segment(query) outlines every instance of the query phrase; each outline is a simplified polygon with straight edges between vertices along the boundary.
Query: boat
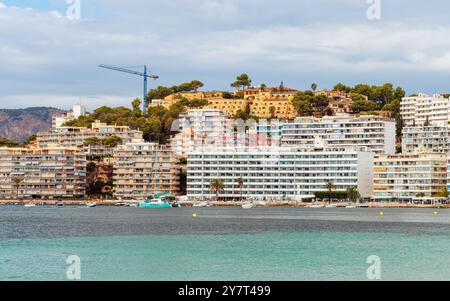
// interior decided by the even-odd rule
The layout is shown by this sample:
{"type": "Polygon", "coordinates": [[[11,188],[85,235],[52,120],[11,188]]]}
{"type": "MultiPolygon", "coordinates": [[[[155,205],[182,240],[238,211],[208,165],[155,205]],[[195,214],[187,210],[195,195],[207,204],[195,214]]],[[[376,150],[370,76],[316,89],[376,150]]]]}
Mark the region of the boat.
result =
{"type": "Polygon", "coordinates": [[[63,207],[64,205],[64,203],[62,202],[57,202],[55,205],[58,207],[63,207]]]}
{"type": "Polygon", "coordinates": [[[171,206],[168,201],[164,201],[157,199],[153,199],[155,200],[147,200],[141,203],[140,203],[139,207],[141,208],[150,209],[160,209],[171,208],[171,206]]]}
{"type": "Polygon", "coordinates": [[[334,205],[333,204],[325,206],[325,208],[337,208],[337,205],[334,205]]]}
{"type": "Polygon", "coordinates": [[[115,206],[118,207],[127,207],[130,205],[128,203],[122,202],[118,202],[120,203],[116,203],[115,206]]]}
{"type": "Polygon", "coordinates": [[[356,206],[346,206],[345,208],[350,209],[354,209],[358,207],[356,206]]]}
{"type": "Polygon", "coordinates": [[[250,209],[254,208],[254,204],[249,202],[242,204],[242,208],[245,209],[250,209]]]}
{"type": "Polygon", "coordinates": [[[25,204],[24,207],[29,208],[36,207],[36,205],[34,204],[25,204]]]}
{"type": "Polygon", "coordinates": [[[97,204],[95,203],[89,203],[85,206],[88,208],[92,208],[97,207],[97,204]]]}
{"type": "Polygon", "coordinates": [[[181,204],[177,202],[175,202],[170,205],[174,208],[181,208],[181,204]]]}

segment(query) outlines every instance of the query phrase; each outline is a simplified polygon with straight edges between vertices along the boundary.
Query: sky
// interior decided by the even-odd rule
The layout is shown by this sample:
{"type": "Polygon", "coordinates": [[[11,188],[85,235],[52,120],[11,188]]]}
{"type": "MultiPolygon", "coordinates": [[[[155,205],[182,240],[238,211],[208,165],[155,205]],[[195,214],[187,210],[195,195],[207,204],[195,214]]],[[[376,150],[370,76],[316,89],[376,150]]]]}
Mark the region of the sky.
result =
{"type": "Polygon", "coordinates": [[[144,64],[161,79],[149,82],[149,89],[158,85],[174,85],[196,79],[205,83],[205,90],[232,89],[229,84],[241,73],[249,74],[255,85],[263,84],[278,86],[282,80],[286,86],[303,90],[317,82],[319,89],[332,88],[338,81],[352,86],[359,83],[378,84],[389,82],[403,87],[409,93],[449,93],[450,65],[450,2],[443,0],[424,1],[414,0],[150,0],[0,0],[0,108],[21,108],[33,106],[51,106],[68,110],[74,103],[82,103],[91,110],[101,105],[129,105],[132,99],[142,96],[143,81],[140,77],[99,68],[99,64],[133,68],[144,64]],[[71,9],[76,1],[80,2],[80,11],[71,9]]]}

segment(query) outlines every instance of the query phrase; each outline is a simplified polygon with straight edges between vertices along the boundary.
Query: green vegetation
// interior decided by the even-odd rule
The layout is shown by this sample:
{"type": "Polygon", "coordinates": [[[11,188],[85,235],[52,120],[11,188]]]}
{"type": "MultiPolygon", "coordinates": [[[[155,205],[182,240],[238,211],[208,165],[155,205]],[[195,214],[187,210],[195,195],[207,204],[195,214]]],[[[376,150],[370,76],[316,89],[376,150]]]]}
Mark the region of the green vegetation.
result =
{"type": "Polygon", "coordinates": [[[308,90],[303,92],[298,92],[294,97],[292,103],[297,112],[299,116],[311,116],[313,115],[317,117],[322,117],[326,115],[331,115],[334,113],[328,109],[329,103],[328,98],[324,95],[315,95],[313,91],[308,90]]]}
{"type": "Polygon", "coordinates": [[[223,181],[218,179],[215,179],[211,181],[210,186],[211,191],[213,191],[216,195],[216,201],[218,201],[219,197],[219,193],[224,190],[224,183],[223,181]]]}
{"type": "Polygon", "coordinates": [[[315,198],[317,199],[324,200],[328,200],[330,203],[332,199],[336,200],[345,200],[349,199],[349,196],[347,192],[343,191],[333,191],[331,192],[327,191],[324,191],[320,192],[316,192],[315,194],[315,198]]]}
{"type": "Polygon", "coordinates": [[[8,139],[9,138],[0,137],[0,147],[17,147],[21,146],[21,144],[15,141],[8,139]]]}
{"type": "Polygon", "coordinates": [[[157,99],[163,99],[168,96],[174,94],[186,92],[195,92],[200,88],[204,86],[202,82],[197,80],[193,80],[193,81],[175,86],[170,87],[160,86],[156,88],[149,91],[147,95],[147,101],[150,103],[152,100],[157,99]]]}
{"type": "Polygon", "coordinates": [[[236,81],[231,84],[231,87],[235,88],[238,90],[244,90],[245,88],[249,88],[251,85],[252,81],[248,75],[246,74],[242,74],[238,76],[237,75],[236,81]]]}
{"type": "Polygon", "coordinates": [[[96,137],[90,137],[86,139],[84,145],[87,146],[97,145],[101,145],[109,147],[115,147],[121,144],[122,144],[122,140],[120,137],[116,136],[111,136],[113,137],[109,137],[102,139],[100,139],[96,137]]]}

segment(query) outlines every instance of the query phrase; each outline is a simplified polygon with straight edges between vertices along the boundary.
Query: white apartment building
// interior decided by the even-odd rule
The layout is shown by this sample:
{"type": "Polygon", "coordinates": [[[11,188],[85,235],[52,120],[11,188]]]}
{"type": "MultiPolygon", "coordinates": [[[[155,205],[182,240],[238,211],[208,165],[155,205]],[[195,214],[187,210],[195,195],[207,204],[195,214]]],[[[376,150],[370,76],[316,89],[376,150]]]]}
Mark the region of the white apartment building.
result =
{"type": "Polygon", "coordinates": [[[129,143],[119,146],[114,149],[114,172],[113,176],[114,186],[114,196],[123,199],[145,199],[150,198],[156,194],[167,193],[173,196],[178,195],[180,187],[180,167],[177,165],[178,161],[169,147],[164,146],[154,143],[141,142],[137,143],[129,143]]]}
{"type": "Polygon", "coordinates": [[[393,155],[396,151],[396,124],[394,121],[386,120],[378,116],[368,116],[354,117],[347,115],[340,116],[317,118],[306,117],[302,118],[297,118],[291,123],[284,124],[281,130],[281,145],[286,146],[307,145],[311,146],[317,138],[324,140],[329,146],[356,147],[366,147],[371,151],[378,154],[388,153],[393,155]]]}
{"type": "Polygon", "coordinates": [[[179,133],[174,136],[171,141],[172,148],[175,154],[185,157],[190,152],[199,147],[221,147],[227,143],[227,141],[233,141],[232,136],[233,128],[230,128],[230,121],[221,110],[213,109],[194,109],[181,114],[179,118],[172,127],[173,131],[178,131],[179,133]]]}
{"type": "Polygon", "coordinates": [[[314,149],[294,147],[262,147],[258,148],[212,149],[197,150],[188,155],[187,196],[192,199],[215,199],[215,192],[211,191],[210,185],[213,180],[218,179],[224,181],[224,189],[219,195],[220,199],[235,200],[240,199],[240,190],[236,179],[244,178],[243,197],[272,200],[298,200],[311,199],[315,197],[315,192],[326,191],[326,184],[332,182],[338,191],[344,191],[352,187],[357,188],[363,197],[371,197],[373,192],[373,153],[347,148],[318,148],[314,149]]]}
{"type": "Polygon", "coordinates": [[[402,98],[400,112],[405,125],[406,126],[419,126],[428,124],[439,126],[445,126],[448,124],[450,111],[450,99],[437,94],[431,96],[421,93],[418,96],[402,98]]]}
{"type": "Polygon", "coordinates": [[[447,173],[448,159],[446,154],[428,153],[413,153],[409,154],[385,155],[376,156],[374,162],[374,199],[377,201],[421,201],[426,200],[430,201],[439,199],[439,196],[447,186],[447,181],[448,175],[447,173]]]}
{"type": "Polygon", "coordinates": [[[47,132],[42,132],[37,134],[37,148],[44,148],[53,145],[57,145],[65,147],[73,147],[84,148],[89,155],[112,155],[112,148],[96,146],[97,147],[88,146],[84,146],[86,139],[94,137],[100,139],[109,138],[115,136],[122,138],[122,143],[126,143],[143,140],[143,132],[136,130],[132,130],[127,126],[108,125],[97,121],[92,124],[91,128],[81,127],[64,127],[54,128],[47,132]]]}
{"type": "Polygon", "coordinates": [[[450,128],[447,126],[439,126],[431,125],[427,126],[403,127],[402,148],[403,153],[412,153],[418,151],[424,151],[432,153],[448,153],[450,150],[450,128]]]}
{"type": "Polygon", "coordinates": [[[84,197],[86,189],[86,155],[77,148],[52,147],[40,149],[16,148],[8,148],[4,147],[0,149],[0,197],[8,199],[15,198],[51,199],[64,198],[79,198],[84,197]]]}

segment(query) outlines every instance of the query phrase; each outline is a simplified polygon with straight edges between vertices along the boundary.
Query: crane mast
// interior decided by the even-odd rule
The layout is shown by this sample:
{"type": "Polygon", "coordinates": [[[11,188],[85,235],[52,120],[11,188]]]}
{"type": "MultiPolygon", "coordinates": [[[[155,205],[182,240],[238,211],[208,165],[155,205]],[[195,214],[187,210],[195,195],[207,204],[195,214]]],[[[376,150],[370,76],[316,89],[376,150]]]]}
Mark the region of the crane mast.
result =
{"type": "Polygon", "coordinates": [[[99,65],[100,68],[103,68],[116,71],[121,72],[127,73],[143,77],[144,78],[143,97],[143,112],[146,117],[147,113],[148,104],[146,96],[147,96],[148,78],[156,80],[160,77],[153,75],[149,75],[147,71],[147,67],[146,65],[142,66],[144,67],[144,72],[140,72],[123,68],[105,65],[101,64],[103,65],[99,65]]]}

